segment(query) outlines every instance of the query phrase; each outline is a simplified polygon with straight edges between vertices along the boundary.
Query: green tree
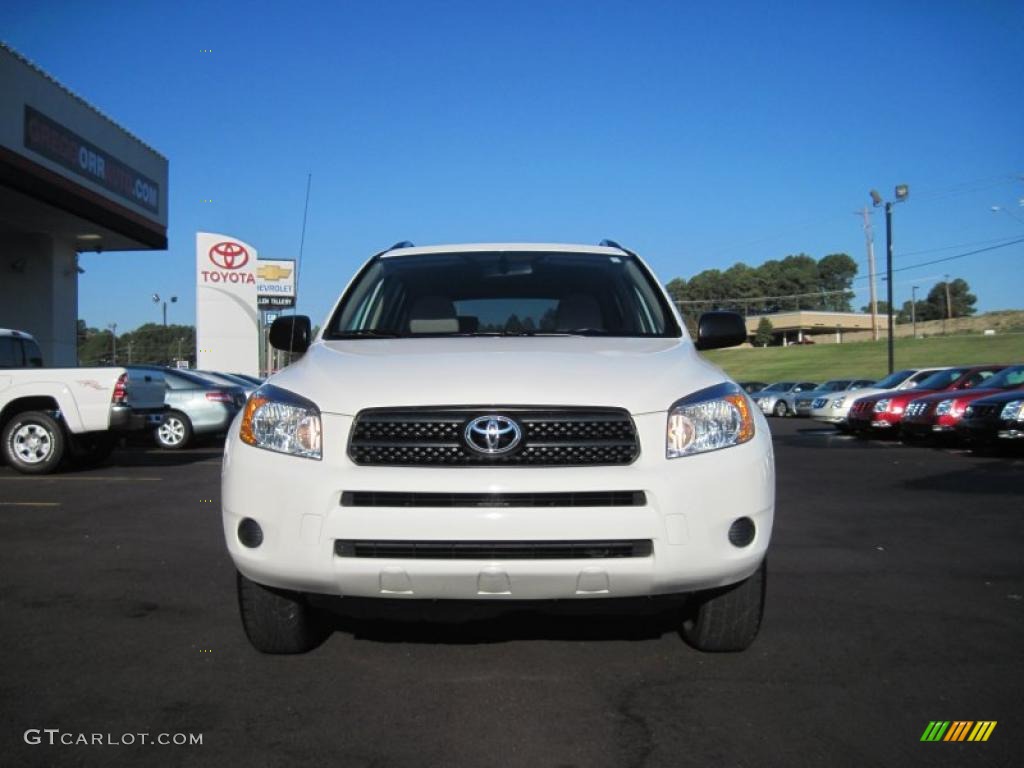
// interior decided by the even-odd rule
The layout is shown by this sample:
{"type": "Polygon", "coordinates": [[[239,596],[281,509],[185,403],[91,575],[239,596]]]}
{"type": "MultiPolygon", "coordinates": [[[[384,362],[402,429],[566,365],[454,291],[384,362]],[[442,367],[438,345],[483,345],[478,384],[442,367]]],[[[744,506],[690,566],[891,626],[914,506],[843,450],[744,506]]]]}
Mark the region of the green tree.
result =
{"type": "Polygon", "coordinates": [[[754,341],[756,345],[764,347],[772,343],[773,339],[773,326],[768,317],[762,317],[759,322],[755,334],[754,341]]]}
{"type": "Polygon", "coordinates": [[[857,264],[850,256],[844,253],[828,254],[818,261],[819,284],[823,294],[821,309],[829,311],[849,312],[854,294],[851,289],[854,278],[857,272],[857,264]]]}
{"type": "Polygon", "coordinates": [[[944,280],[936,284],[929,292],[926,300],[934,309],[937,318],[970,316],[976,312],[977,297],[971,293],[967,282],[959,277],[948,283],[949,311],[947,309],[947,284],[944,280]]]}

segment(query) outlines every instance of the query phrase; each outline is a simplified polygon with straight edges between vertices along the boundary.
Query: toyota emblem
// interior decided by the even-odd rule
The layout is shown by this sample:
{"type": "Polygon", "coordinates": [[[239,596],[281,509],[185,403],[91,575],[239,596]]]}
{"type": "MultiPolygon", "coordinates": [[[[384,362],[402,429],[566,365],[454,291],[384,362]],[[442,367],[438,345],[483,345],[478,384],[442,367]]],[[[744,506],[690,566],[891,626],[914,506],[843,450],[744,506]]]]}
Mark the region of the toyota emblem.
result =
{"type": "Polygon", "coordinates": [[[221,268],[231,270],[240,268],[246,265],[249,259],[248,251],[241,245],[235,242],[228,241],[215,244],[209,251],[209,257],[212,263],[221,268]]]}
{"type": "Polygon", "coordinates": [[[522,431],[519,425],[513,420],[507,417],[499,415],[485,415],[473,419],[467,424],[464,434],[467,445],[476,452],[487,455],[497,455],[509,452],[520,443],[522,436],[522,431]]]}

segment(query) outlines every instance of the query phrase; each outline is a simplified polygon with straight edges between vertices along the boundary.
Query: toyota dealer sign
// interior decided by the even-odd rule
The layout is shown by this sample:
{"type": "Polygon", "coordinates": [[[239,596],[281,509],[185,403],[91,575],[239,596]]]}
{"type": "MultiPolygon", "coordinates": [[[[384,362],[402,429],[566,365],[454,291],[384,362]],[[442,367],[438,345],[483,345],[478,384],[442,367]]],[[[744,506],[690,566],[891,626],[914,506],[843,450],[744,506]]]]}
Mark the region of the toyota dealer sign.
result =
{"type": "Polygon", "coordinates": [[[197,368],[258,375],[259,325],[257,307],[257,250],[239,239],[224,235],[199,232],[196,241],[196,265],[197,285],[196,310],[197,368]]]}

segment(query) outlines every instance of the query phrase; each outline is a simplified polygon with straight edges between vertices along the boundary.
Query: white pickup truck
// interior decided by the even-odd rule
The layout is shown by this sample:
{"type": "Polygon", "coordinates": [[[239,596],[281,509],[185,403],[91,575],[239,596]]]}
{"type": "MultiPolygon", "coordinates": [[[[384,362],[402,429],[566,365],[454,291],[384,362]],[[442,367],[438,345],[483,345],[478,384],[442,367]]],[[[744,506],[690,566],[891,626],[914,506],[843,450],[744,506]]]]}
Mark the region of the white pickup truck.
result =
{"type": "Polygon", "coordinates": [[[165,382],[158,372],[129,370],[119,367],[45,369],[38,345],[31,335],[20,331],[0,329],[0,451],[8,464],[17,471],[30,474],[42,474],[55,471],[65,457],[80,465],[96,465],[109,455],[115,445],[115,433],[143,429],[160,423],[164,415],[165,382]]]}

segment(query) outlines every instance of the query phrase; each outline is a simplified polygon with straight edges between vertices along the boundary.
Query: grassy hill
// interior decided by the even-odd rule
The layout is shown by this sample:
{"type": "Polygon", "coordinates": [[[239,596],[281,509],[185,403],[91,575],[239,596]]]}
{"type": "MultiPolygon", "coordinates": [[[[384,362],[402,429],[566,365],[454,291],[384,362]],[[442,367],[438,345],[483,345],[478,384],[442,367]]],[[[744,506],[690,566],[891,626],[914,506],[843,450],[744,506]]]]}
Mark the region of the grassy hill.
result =
{"type": "MultiPolygon", "coordinates": [[[[802,345],[798,346],[717,350],[704,353],[707,358],[721,367],[734,379],[770,382],[781,380],[804,379],[815,381],[848,377],[879,378],[887,374],[887,345],[884,340],[838,344],[802,345]]],[[[895,339],[895,364],[897,369],[903,368],[997,362],[1024,363],[1024,334],[1015,333],[991,336],[975,335],[919,338],[899,338],[895,339]]]]}

